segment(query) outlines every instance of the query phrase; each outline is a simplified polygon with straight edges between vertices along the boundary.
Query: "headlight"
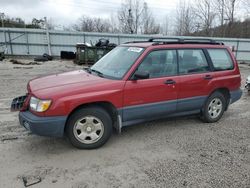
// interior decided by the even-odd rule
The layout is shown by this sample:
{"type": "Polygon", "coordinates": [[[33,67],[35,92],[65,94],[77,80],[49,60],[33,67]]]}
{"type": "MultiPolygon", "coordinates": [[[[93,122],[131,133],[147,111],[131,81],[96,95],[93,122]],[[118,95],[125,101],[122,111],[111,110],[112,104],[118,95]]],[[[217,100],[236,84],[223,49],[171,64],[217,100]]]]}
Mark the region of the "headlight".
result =
{"type": "Polygon", "coordinates": [[[51,103],[51,100],[41,100],[34,97],[31,97],[30,101],[30,105],[29,103],[31,109],[34,111],[39,112],[45,112],[49,107],[51,103]]]}

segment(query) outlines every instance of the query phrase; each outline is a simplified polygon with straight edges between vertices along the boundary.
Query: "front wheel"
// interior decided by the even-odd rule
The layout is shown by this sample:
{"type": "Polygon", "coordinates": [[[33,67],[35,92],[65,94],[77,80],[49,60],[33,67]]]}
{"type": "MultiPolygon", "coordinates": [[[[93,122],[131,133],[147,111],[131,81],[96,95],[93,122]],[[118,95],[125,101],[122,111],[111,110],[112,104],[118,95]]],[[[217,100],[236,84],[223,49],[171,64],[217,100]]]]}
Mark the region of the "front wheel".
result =
{"type": "Polygon", "coordinates": [[[213,94],[209,96],[205,104],[204,103],[203,112],[201,119],[205,122],[211,123],[216,122],[221,118],[226,108],[226,100],[223,94],[219,92],[214,92],[213,94]]]}
{"type": "Polygon", "coordinates": [[[77,111],[71,115],[67,123],[66,128],[66,132],[69,139],[73,146],[74,146],[80,149],[94,149],[100,147],[107,142],[107,141],[111,135],[112,131],[112,121],[110,115],[103,109],[99,107],[86,107],[88,108],[83,108],[77,111]]]}

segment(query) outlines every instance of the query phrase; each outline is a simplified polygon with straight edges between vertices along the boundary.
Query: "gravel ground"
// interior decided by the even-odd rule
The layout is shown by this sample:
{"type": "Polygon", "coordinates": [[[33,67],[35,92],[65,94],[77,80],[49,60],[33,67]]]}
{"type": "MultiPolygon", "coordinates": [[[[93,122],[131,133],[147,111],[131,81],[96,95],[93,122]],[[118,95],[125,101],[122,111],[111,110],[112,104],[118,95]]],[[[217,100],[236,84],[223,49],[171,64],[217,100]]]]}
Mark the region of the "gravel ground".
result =
{"type": "MultiPolygon", "coordinates": [[[[185,117],[173,119],[155,121],[125,128],[124,128],[121,135],[114,133],[108,143],[98,150],[79,150],[72,147],[65,139],[46,138],[29,134],[18,122],[17,113],[10,113],[9,108],[12,98],[24,94],[26,90],[26,85],[29,79],[42,75],[78,69],[80,68],[69,61],[56,61],[46,62],[41,65],[16,65],[6,60],[0,63],[0,166],[0,187],[23,187],[23,177],[27,178],[28,183],[37,181],[37,177],[41,177],[41,182],[31,187],[126,187],[238,187],[250,187],[250,96],[245,91],[241,100],[231,106],[218,123],[210,124],[205,124],[195,117],[185,117]]],[[[242,83],[244,84],[246,76],[250,74],[250,66],[241,65],[242,83]]],[[[29,60],[21,60],[27,63],[29,60]]]]}

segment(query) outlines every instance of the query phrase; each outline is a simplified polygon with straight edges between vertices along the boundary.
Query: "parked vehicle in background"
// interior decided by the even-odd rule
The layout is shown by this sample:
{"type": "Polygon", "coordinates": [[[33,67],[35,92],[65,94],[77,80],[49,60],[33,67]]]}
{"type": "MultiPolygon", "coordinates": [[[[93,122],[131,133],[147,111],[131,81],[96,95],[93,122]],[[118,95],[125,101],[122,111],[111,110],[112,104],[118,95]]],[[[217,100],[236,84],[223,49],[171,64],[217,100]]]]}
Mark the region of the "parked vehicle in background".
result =
{"type": "Polygon", "coordinates": [[[246,80],[245,88],[246,88],[249,93],[250,91],[250,76],[248,76],[246,80]]]}
{"type": "Polygon", "coordinates": [[[13,100],[12,110],[20,110],[19,116],[20,124],[35,134],[46,136],[55,136],[60,137],[67,135],[71,143],[76,147],[89,149],[101,147],[109,138],[114,127],[120,132],[122,127],[162,118],[195,114],[199,115],[204,122],[212,123],[218,121],[231,104],[240,99],[242,92],[240,88],[241,78],[237,62],[230,49],[222,44],[209,39],[169,39],[153,38],[148,41],[132,42],[120,45],[103,57],[94,65],[88,69],[47,76],[31,80],[28,84],[28,94],[13,100]]]}

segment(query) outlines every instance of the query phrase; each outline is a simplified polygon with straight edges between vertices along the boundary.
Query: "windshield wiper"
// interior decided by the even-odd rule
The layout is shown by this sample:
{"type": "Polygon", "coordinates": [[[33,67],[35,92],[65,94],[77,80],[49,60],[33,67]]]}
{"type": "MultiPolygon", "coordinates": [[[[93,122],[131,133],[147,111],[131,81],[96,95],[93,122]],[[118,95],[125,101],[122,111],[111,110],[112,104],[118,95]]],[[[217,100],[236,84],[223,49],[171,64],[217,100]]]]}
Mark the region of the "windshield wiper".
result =
{"type": "Polygon", "coordinates": [[[83,68],[85,71],[91,74],[91,69],[89,68],[83,68]]]}
{"type": "Polygon", "coordinates": [[[98,76],[103,77],[104,77],[103,73],[97,70],[93,69],[89,69],[89,71],[97,73],[98,76]]]}

